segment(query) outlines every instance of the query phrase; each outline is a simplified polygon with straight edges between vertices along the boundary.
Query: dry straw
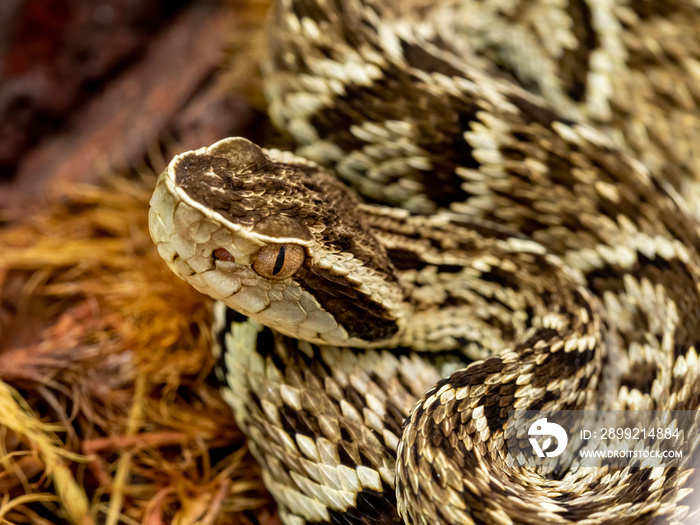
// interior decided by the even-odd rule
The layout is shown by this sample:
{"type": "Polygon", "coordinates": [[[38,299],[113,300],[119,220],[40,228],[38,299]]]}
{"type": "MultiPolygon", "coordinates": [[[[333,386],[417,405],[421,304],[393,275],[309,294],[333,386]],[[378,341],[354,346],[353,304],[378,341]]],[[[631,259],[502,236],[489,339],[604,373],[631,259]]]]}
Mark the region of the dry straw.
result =
{"type": "Polygon", "coordinates": [[[250,516],[262,523],[274,523],[258,471],[211,375],[214,361],[210,353],[210,304],[169,272],[159,258],[147,232],[147,205],[154,181],[152,177],[130,180],[118,177],[103,188],[88,186],[70,188],[62,199],[37,216],[0,233],[0,331],[0,523],[147,524],[251,523],[250,516]]]}

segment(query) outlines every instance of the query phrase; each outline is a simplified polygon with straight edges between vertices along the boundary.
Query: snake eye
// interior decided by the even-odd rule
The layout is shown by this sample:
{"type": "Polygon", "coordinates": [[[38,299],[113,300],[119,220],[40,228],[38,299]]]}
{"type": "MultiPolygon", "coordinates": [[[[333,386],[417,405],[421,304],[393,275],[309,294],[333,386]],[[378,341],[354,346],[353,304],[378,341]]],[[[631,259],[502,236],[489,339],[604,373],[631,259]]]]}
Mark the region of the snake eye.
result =
{"type": "Polygon", "coordinates": [[[273,279],[285,279],[295,274],[301,267],[305,259],[305,251],[302,246],[295,244],[271,244],[264,247],[258,252],[257,257],[253,265],[253,270],[263,277],[273,279]]]}

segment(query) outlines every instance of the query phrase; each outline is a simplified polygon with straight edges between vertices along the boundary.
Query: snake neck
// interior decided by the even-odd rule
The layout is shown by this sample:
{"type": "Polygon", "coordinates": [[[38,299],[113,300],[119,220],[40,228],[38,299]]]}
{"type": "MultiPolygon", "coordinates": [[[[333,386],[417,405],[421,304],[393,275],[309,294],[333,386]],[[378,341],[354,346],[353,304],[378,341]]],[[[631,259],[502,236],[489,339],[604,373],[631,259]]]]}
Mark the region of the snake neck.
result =
{"type": "Polygon", "coordinates": [[[548,254],[542,246],[493,223],[447,212],[426,216],[381,206],[360,204],[351,192],[319,166],[290,155],[265,151],[243,139],[227,139],[207,148],[177,157],[161,176],[151,207],[151,232],[164,258],[179,275],[207,294],[287,335],[316,343],[363,347],[405,347],[420,351],[460,351],[476,359],[517,345],[538,329],[574,330],[581,327],[581,291],[556,256],[548,254]],[[287,252],[300,254],[296,263],[286,261],[287,252]],[[287,275],[287,264],[297,264],[287,275]]]}
{"type": "Polygon", "coordinates": [[[540,329],[583,331],[596,315],[591,299],[556,257],[549,255],[539,244],[511,234],[498,225],[445,212],[426,217],[382,206],[362,205],[359,210],[365,223],[392,262],[406,302],[410,309],[398,344],[420,351],[459,351],[474,359],[496,354],[507,348],[514,348],[540,329]]]}

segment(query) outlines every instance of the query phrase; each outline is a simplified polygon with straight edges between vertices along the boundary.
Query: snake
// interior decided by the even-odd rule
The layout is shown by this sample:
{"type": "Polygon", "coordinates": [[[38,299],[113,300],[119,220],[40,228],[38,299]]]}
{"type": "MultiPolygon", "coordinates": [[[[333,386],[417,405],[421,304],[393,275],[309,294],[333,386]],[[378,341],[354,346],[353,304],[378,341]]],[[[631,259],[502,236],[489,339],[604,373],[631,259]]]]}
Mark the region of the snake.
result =
{"type": "MultiPolygon", "coordinates": [[[[177,155],[159,177],[150,203],[149,228],[159,254],[177,276],[215,300],[213,330],[218,379],[286,525],[349,524],[700,524],[700,471],[692,460],[700,419],[700,236],[696,190],[700,171],[700,2],[688,0],[278,0],[269,12],[267,54],[261,65],[270,120],[294,141],[293,151],[265,149],[240,136],[177,155]],[[621,465],[603,459],[595,468],[584,468],[574,458],[557,467],[515,463],[507,441],[523,442],[512,415],[526,411],[683,411],[691,417],[673,423],[683,431],[671,444],[687,454],[653,469],[639,461],[621,465]]],[[[643,451],[660,447],[658,440],[637,441],[643,451]]]]}

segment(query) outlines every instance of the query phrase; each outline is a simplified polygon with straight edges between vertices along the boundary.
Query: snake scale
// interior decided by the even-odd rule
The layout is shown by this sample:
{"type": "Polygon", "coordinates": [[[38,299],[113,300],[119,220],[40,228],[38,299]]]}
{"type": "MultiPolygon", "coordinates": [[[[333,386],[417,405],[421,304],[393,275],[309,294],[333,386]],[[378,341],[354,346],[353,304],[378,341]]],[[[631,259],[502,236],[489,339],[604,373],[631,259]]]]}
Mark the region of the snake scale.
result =
{"type": "MultiPolygon", "coordinates": [[[[245,433],[285,524],[592,524],[700,523],[700,472],[682,461],[658,468],[541,470],[508,465],[504,441],[512,409],[698,410],[700,398],[700,241],[695,194],[700,171],[700,2],[691,0],[278,0],[270,15],[268,53],[263,69],[270,118],[296,140],[295,153],[263,149],[240,137],[176,156],[160,177],[151,202],[149,225],[159,252],[173,272],[216,300],[214,329],[224,395],[245,433]]],[[[700,421],[696,416],[684,430],[689,437],[700,421]]]]}

